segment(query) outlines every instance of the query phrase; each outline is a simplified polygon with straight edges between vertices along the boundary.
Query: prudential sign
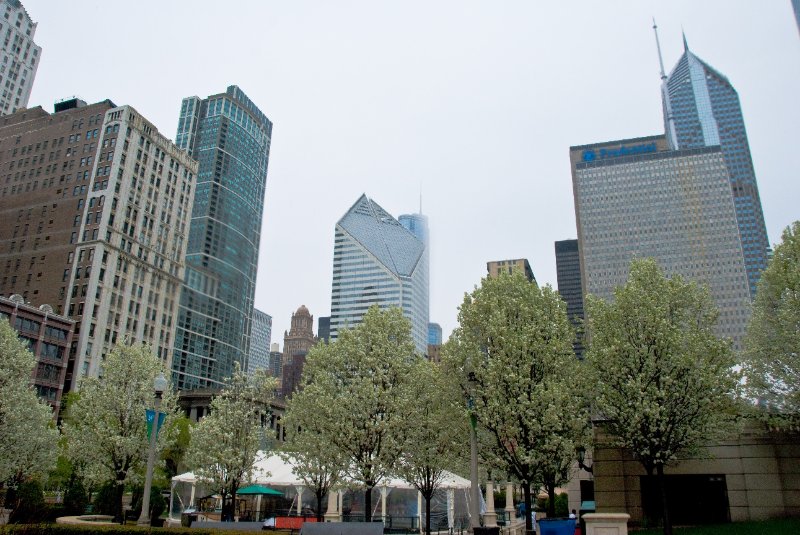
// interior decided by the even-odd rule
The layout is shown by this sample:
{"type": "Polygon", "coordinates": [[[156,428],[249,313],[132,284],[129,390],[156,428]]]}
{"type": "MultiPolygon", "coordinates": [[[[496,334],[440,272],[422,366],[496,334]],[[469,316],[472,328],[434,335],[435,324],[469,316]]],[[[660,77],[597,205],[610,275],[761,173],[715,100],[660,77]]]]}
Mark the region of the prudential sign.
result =
{"type": "Polygon", "coordinates": [[[583,162],[588,162],[611,158],[655,152],[657,151],[656,142],[651,143],[629,146],[620,146],[619,148],[607,149],[589,149],[584,151],[582,155],[583,162]]]}

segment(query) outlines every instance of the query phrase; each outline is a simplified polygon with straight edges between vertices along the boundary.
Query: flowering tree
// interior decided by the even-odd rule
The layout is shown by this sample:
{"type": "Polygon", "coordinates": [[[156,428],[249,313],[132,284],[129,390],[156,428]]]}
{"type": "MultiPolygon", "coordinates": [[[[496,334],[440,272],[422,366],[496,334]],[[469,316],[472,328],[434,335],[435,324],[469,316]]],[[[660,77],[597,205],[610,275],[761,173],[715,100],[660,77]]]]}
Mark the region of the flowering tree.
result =
{"type": "MultiPolygon", "coordinates": [[[[577,380],[579,375],[572,347],[574,335],[566,313],[566,305],[549,286],[539,287],[518,273],[483,279],[481,286],[465,297],[459,311],[459,325],[445,346],[445,362],[454,375],[460,379],[463,392],[471,400],[473,413],[488,438],[480,454],[493,467],[514,476],[523,488],[526,510],[531,511],[531,488],[537,489],[547,476],[556,477],[573,461],[577,448],[587,441],[589,419],[577,380]]],[[[530,515],[526,515],[526,529],[532,530],[530,515]]]]}
{"type": "Polygon", "coordinates": [[[13,488],[28,478],[46,473],[55,466],[57,455],[58,431],[53,424],[51,408],[39,400],[30,383],[36,359],[28,350],[25,343],[18,338],[16,332],[5,319],[0,319],[0,488],[13,488]]]}
{"type": "Polygon", "coordinates": [[[410,399],[414,400],[405,415],[407,421],[402,450],[394,472],[413,485],[421,494],[425,501],[425,532],[430,534],[430,503],[434,493],[440,488],[447,470],[457,464],[464,445],[468,443],[468,431],[464,403],[457,383],[450,378],[439,365],[426,360],[421,359],[415,363],[410,375],[408,385],[410,399]]]}
{"type": "Polygon", "coordinates": [[[796,221],[783,232],[781,243],[776,246],[772,260],[761,276],[746,339],[744,364],[749,392],[763,403],[769,412],[769,422],[775,427],[797,431],[800,427],[800,221],[796,221]]]}
{"type": "Polygon", "coordinates": [[[242,483],[250,480],[258,450],[266,448],[266,439],[261,417],[268,411],[275,387],[275,380],[261,370],[249,375],[242,371],[237,362],[232,377],[228,378],[222,392],[212,400],[210,414],[206,415],[190,432],[191,438],[186,456],[188,465],[193,468],[198,477],[206,480],[223,498],[222,521],[234,520],[236,494],[242,483]]]}
{"type": "MultiPolygon", "coordinates": [[[[117,521],[123,522],[122,501],[125,485],[137,481],[146,463],[149,444],[146,421],[146,410],[154,406],[153,382],[158,373],[163,371],[161,363],[147,345],[135,343],[130,345],[123,343],[115,347],[108,355],[103,365],[102,378],[87,377],[81,381],[79,394],[69,408],[64,425],[68,455],[87,480],[98,485],[111,481],[116,484],[117,521]]],[[[169,386],[164,394],[159,410],[173,417],[177,410],[175,397],[169,386]]],[[[171,438],[170,426],[166,424],[158,436],[157,451],[161,451],[171,438]]]]}
{"type": "Polygon", "coordinates": [[[734,363],[729,341],[718,339],[714,332],[717,315],[706,290],[677,276],[667,279],[652,258],[632,261],[628,283],[615,291],[613,303],[590,297],[587,302],[590,342],[587,358],[591,366],[596,408],[619,445],[630,450],[651,476],[656,471],[661,491],[664,516],[664,533],[672,533],[664,484],[664,467],[681,455],[694,451],[722,428],[731,415],[739,378],[733,367],[734,363]]]}
{"type": "Polygon", "coordinates": [[[318,433],[320,440],[342,460],[341,469],[350,480],[365,486],[365,515],[368,522],[371,518],[371,492],[383,477],[391,473],[401,452],[401,436],[408,431],[403,415],[411,402],[406,385],[413,362],[418,358],[415,354],[408,321],[397,307],[382,311],[374,305],[364,316],[360,325],[341,331],[335,342],[315,346],[308,354],[304,370],[304,389],[295,396],[315,406],[319,416],[302,432],[318,433]]]}
{"type": "Polygon", "coordinates": [[[320,430],[321,424],[318,400],[298,391],[287,403],[286,414],[282,420],[286,434],[286,440],[282,447],[284,459],[294,461],[294,472],[315,494],[317,520],[322,521],[323,517],[322,502],[325,495],[335,487],[341,478],[345,462],[338,449],[329,448],[325,436],[320,430]]]}

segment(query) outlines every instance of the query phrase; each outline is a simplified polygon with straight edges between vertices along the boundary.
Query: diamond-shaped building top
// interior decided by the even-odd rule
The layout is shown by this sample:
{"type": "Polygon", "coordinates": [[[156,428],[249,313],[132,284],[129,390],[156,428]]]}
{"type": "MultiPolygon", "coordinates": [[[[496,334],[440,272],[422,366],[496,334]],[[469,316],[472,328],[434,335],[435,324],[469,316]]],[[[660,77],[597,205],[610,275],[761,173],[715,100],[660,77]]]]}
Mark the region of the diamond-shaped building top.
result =
{"type": "Polygon", "coordinates": [[[371,305],[377,305],[381,308],[400,307],[412,325],[412,335],[418,352],[424,355],[427,345],[428,304],[427,296],[428,274],[425,244],[378,204],[363,194],[336,225],[333,270],[330,337],[336,340],[339,330],[357,325],[371,305]]]}

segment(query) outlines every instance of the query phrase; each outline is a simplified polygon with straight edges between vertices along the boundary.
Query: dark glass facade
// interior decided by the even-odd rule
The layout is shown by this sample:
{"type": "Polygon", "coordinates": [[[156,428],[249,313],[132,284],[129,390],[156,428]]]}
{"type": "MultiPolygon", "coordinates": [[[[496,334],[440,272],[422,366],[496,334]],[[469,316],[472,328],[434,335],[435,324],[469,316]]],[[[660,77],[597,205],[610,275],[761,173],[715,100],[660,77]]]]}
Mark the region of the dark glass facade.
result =
{"type": "Polygon", "coordinates": [[[578,239],[555,241],[555,251],[556,259],[558,292],[567,305],[567,314],[573,326],[576,330],[576,339],[573,346],[576,357],[582,360],[584,348],[583,344],[582,321],[584,317],[583,294],[581,278],[578,239]]]}
{"type": "Polygon", "coordinates": [[[183,100],[175,143],[200,162],[187,250],[185,280],[181,296],[173,362],[173,380],[179,389],[219,386],[224,378],[230,376],[235,362],[247,368],[262,216],[272,129],[272,123],[237,86],[229,86],[226,92],[203,99],[190,97],[183,100]]]}
{"type": "Polygon", "coordinates": [[[685,46],[684,53],[673,70],[665,80],[662,89],[667,137],[672,149],[689,149],[719,145],[728,171],[745,260],[751,296],[755,294],[756,286],[761,271],[766,268],[769,251],[769,243],[746,131],[738,95],[728,79],[697,57],[685,46]]]}

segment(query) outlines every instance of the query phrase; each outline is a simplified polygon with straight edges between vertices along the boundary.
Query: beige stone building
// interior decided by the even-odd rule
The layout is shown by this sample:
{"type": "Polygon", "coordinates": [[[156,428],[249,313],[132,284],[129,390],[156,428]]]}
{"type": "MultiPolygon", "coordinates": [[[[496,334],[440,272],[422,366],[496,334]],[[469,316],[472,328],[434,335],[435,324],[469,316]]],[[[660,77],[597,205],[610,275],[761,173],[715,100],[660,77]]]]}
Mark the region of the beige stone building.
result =
{"type": "Polygon", "coordinates": [[[75,336],[70,353],[65,389],[75,388],[80,377],[102,374],[102,361],[112,345],[123,340],[148,343],[169,369],[175,332],[174,320],[183,272],[197,164],[130,106],[116,107],[110,100],[88,106],[76,99],[57,105],[57,112],[51,115],[40,108],[22,111],[2,119],[0,133],[0,296],[18,293],[34,305],[47,303],[76,321],[75,336]]]}
{"type": "Polygon", "coordinates": [[[24,7],[19,0],[3,0],[0,4],[0,37],[2,37],[2,47],[0,51],[0,115],[10,114],[27,107],[33,84],[38,67],[42,49],[33,40],[37,27],[37,23],[33,21],[24,7]]]}
{"type": "Polygon", "coordinates": [[[492,261],[487,262],[487,272],[490,277],[496,277],[501,273],[511,273],[516,270],[520,270],[524,274],[528,281],[535,282],[535,278],[528,260],[526,259],[512,259],[508,260],[492,261]]]}
{"type": "MultiPolygon", "coordinates": [[[[750,421],[728,439],[708,444],[707,454],[688,457],[665,470],[668,497],[671,504],[671,516],[675,525],[684,524],[736,522],[800,515],[800,435],[769,431],[763,424],[750,421]]],[[[627,451],[612,445],[611,437],[596,427],[595,438],[597,443],[591,461],[586,462],[594,472],[594,498],[598,512],[624,512],[630,514],[632,524],[647,523],[647,518],[659,515],[660,499],[655,479],[647,476],[640,462],[627,451]]],[[[580,470],[569,486],[570,508],[578,506],[579,482],[590,474],[580,470]]]]}

